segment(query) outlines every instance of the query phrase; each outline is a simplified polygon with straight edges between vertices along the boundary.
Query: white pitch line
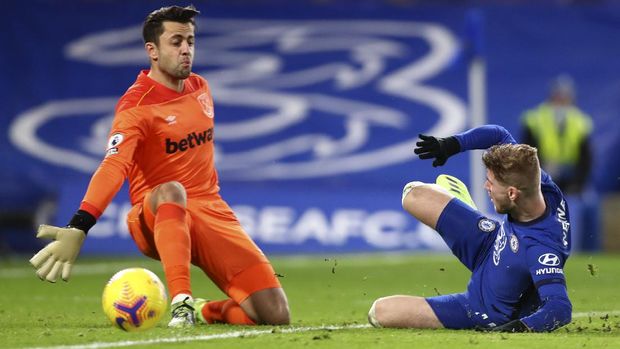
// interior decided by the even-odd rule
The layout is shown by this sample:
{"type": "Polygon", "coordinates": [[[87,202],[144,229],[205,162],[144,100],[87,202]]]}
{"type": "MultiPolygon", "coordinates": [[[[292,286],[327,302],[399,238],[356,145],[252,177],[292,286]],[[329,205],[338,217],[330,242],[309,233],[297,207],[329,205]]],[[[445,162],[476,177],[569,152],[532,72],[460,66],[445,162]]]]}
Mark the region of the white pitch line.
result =
{"type": "MultiPolygon", "coordinates": [[[[249,330],[228,332],[216,334],[192,336],[162,338],[145,340],[129,341],[105,342],[100,342],[85,344],[39,347],[29,347],[24,349],[92,349],[115,348],[135,346],[140,345],[201,341],[208,341],[220,339],[224,339],[237,338],[249,336],[259,336],[267,334],[290,333],[295,333],[325,330],[346,330],[351,329],[372,328],[367,324],[358,324],[354,325],[334,326],[305,327],[261,330],[249,330]]],[[[608,315],[620,315],[620,310],[612,310],[608,311],[577,312],[572,314],[573,318],[581,318],[591,316],[596,317],[608,315]]]]}
{"type": "Polygon", "coordinates": [[[614,310],[604,311],[598,310],[600,311],[580,312],[576,312],[572,314],[573,319],[574,318],[580,318],[592,316],[593,317],[600,317],[604,316],[609,315],[609,316],[620,315],[620,310],[614,310]]]}
{"type": "Polygon", "coordinates": [[[227,332],[218,334],[178,337],[160,338],[156,339],[129,341],[105,342],[100,342],[85,344],[55,346],[39,347],[30,347],[24,349],[91,349],[114,348],[127,347],[139,345],[145,345],[165,343],[172,343],[196,341],[207,341],[221,339],[237,338],[251,336],[258,336],[268,334],[307,332],[325,330],[342,330],[366,328],[372,327],[367,324],[357,324],[355,325],[333,326],[305,327],[261,330],[251,330],[227,332]]]}

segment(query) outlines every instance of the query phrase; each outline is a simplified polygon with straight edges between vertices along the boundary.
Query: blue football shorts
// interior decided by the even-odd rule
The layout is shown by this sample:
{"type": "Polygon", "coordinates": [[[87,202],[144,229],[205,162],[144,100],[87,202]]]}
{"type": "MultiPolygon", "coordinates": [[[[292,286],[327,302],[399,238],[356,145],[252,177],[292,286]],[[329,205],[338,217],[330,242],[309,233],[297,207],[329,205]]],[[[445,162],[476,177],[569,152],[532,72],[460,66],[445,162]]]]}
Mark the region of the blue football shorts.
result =
{"type": "Polygon", "coordinates": [[[450,329],[466,329],[475,328],[474,320],[467,314],[472,311],[467,308],[468,301],[466,293],[460,293],[456,294],[452,294],[426,298],[427,301],[433,310],[435,314],[444,327],[450,329]]]}
{"type": "Polygon", "coordinates": [[[441,214],[436,225],[436,229],[453,253],[468,269],[472,271],[481,263],[488,251],[493,245],[496,233],[500,226],[498,222],[488,218],[479,211],[475,210],[463,202],[456,198],[450,201],[441,214]]]}
{"type": "Polygon", "coordinates": [[[435,314],[444,327],[450,329],[462,329],[489,328],[490,324],[495,321],[483,311],[479,309],[483,308],[478,305],[478,302],[471,298],[467,292],[459,293],[425,298],[433,310],[435,314]]]}
{"type": "MultiPolygon", "coordinates": [[[[499,223],[488,218],[478,211],[454,197],[448,204],[440,216],[437,224],[436,229],[453,253],[472,273],[483,261],[489,250],[493,245],[497,231],[501,227],[499,223]]],[[[468,292],[425,298],[444,327],[451,329],[470,329],[479,326],[486,327],[489,321],[486,317],[475,309],[480,309],[476,301],[470,299],[468,292]]]]}

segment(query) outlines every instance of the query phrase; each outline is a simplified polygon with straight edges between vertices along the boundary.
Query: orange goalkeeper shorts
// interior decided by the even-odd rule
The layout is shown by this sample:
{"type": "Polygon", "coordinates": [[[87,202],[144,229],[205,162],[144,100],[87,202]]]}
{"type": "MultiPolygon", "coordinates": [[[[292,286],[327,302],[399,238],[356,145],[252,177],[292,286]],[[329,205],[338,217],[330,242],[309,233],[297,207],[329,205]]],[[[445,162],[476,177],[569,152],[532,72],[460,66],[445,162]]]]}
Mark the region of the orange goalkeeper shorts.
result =
{"type": "MultiPolygon", "coordinates": [[[[239,304],[256,291],[271,288],[280,288],[281,286],[269,261],[260,249],[245,232],[231,209],[218,195],[211,199],[188,199],[186,220],[188,225],[191,239],[191,263],[201,268],[210,279],[226,294],[239,304]]],[[[148,204],[150,197],[150,191],[142,203],[134,205],[128,214],[127,219],[129,230],[140,251],[147,256],[159,260],[159,256],[154,239],[154,229],[155,215],[148,204]]]]}

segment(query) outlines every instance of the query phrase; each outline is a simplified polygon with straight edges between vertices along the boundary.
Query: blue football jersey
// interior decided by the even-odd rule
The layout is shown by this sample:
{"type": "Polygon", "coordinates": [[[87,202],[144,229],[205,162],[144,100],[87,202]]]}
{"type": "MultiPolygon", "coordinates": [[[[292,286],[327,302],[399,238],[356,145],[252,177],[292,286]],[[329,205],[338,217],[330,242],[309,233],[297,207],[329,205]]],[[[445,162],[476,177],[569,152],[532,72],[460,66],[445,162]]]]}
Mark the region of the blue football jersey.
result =
{"type": "Polygon", "coordinates": [[[473,271],[468,290],[472,301],[478,301],[481,308],[490,313],[478,315],[483,319],[488,319],[487,326],[494,326],[496,321],[502,323],[512,319],[525,317],[535,312],[541,304],[537,289],[544,285],[555,283],[565,284],[563,268],[570,251],[570,228],[568,207],[560,190],[546,173],[542,172],[541,187],[546,204],[546,210],[544,215],[533,221],[525,223],[513,221],[508,215],[499,225],[499,229],[496,229],[494,242],[489,248],[484,259],[473,271]]]}
{"type": "MultiPolygon", "coordinates": [[[[571,248],[569,211],[563,194],[548,174],[541,170],[541,189],[546,205],[545,214],[530,222],[516,222],[507,215],[501,223],[490,219],[481,213],[453,200],[443,211],[436,228],[453,252],[473,273],[465,293],[452,296],[466,310],[467,320],[455,321],[450,328],[469,328],[473,326],[493,327],[519,318],[529,329],[536,331],[548,331],[570,322],[572,307],[568,298],[563,268],[571,248]]],[[[496,125],[484,125],[456,135],[462,151],[477,149],[486,149],[495,144],[516,143],[511,134],[503,127],[496,125]]],[[[429,302],[434,310],[439,311],[442,299],[429,302]]],[[[442,318],[448,319],[450,312],[443,312],[442,318]]]]}

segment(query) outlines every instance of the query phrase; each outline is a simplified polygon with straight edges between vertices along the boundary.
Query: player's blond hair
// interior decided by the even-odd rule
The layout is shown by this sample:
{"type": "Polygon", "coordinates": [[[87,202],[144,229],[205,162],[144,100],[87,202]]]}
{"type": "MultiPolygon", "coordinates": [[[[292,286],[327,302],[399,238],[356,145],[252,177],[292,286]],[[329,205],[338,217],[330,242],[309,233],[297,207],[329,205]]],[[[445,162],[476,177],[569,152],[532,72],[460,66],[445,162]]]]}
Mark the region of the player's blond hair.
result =
{"type": "Polygon", "coordinates": [[[503,144],[492,146],[483,154],[482,159],[484,164],[488,170],[492,171],[496,179],[502,184],[515,187],[528,196],[535,194],[540,189],[540,165],[537,153],[537,149],[525,144],[503,144]]]}

